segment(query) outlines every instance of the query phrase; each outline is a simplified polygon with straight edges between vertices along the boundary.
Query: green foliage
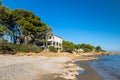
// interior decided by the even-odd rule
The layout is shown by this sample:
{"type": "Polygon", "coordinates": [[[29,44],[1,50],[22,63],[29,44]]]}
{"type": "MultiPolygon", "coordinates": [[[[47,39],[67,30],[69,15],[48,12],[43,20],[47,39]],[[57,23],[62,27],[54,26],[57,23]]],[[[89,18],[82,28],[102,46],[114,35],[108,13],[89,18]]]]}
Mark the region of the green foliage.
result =
{"type": "Polygon", "coordinates": [[[11,44],[14,46],[12,46],[14,50],[16,50],[18,52],[28,52],[26,53],[30,52],[33,52],[38,53],[42,51],[41,47],[39,47],[32,45],[23,45],[15,44],[11,44]]]}
{"type": "Polygon", "coordinates": [[[37,46],[31,45],[27,45],[27,47],[28,47],[30,52],[33,52],[38,53],[42,51],[42,48],[37,46]]]}
{"type": "Polygon", "coordinates": [[[94,50],[95,48],[95,51],[100,52],[101,51],[105,51],[103,50],[102,49],[100,46],[95,47],[89,44],[77,44],[76,47],[76,49],[80,49],[80,48],[84,50],[86,52],[90,52],[94,50]]]}
{"type": "Polygon", "coordinates": [[[4,34],[5,28],[4,26],[0,26],[0,39],[1,37],[2,39],[4,34]]]}
{"type": "Polygon", "coordinates": [[[8,44],[6,40],[2,40],[1,42],[0,40],[0,52],[5,53],[11,53],[11,54],[15,53],[15,51],[12,47],[12,45],[8,44]]]}
{"type": "Polygon", "coordinates": [[[3,42],[5,41],[0,41],[0,51],[4,53],[5,52],[27,52],[25,53],[29,52],[33,52],[38,53],[42,51],[42,49],[43,48],[32,45],[26,45],[14,44],[10,44],[3,42]]]}
{"type": "Polygon", "coordinates": [[[67,41],[63,41],[62,47],[63,45],[63,51],[72,53],[75,49],[83,49],[85,53],[86,52],[90,52],[94,50],[94,48],[97,52],[102,51],[103,51],[100,46],[94,47],[93,45],[87,44],[82,43],[84,44],[75,44],[71,42],[67,41]]]}
{"type": "Polygon", "coordinates": [[[50,52],[57,52],[57,50],[54,46],[50,46],[49,49],[50,52]]]}
{"type": "Polygon", "coordinates": [[[89,52],[93,51],[93,50],[95,47],[89,44],[83,44],[85,43],[81,44],[77,44],[76,46],[76,49],[83,49],[85,53],[86,52],[89,52]]]}
{"type": "Polygon", "coordinates": [[[42,40],[46,38],[44,37],[46,37],[48,32],[51,31],[50,29],[45,23],[41,22],[39,17],[34,15],[32,12],[25,10],[20,9],[10,10],[8,8],[1,6],[0,7],[0,37],[3,37],[3,35],[10,36],[11,36],[11,42],[16,43],[16,36],[20,38],[26,42],[26,44],[29,44],[33,39],[38,38],[42,40]],[[3,26],[5,27],[4,34],[2,29],[3,28],[2,26],[3,26]]]}
{"type": "Polygon", "coordinates": [[[34,15],[32,12],[25,10],[19,9],[11,10],[6,7],[2,6],[0,6],[0,39],[4,39],[5,38],[2,36],[7,36],[11,37],[11,42],[15,44],[2,44],[1,45],[1,50],[10,51],[27,52],[40,52],[42,49],[33,45],[33,44],[38,43],[42,43],[46,42],[46,37],[49,31],[50,32],[52,29],[48,27],[45,23],[41,22],[39,17],[34,15]],[[21,40],[20,41],[20,44],[16,44],[17,43],[17,39],[21,40]]]}
{"type": "Polygon", "coordinates": [[[97,46],[96,49],[97,52],[103,51],[101,47],[99,46],[97,46]]]}
{"type": "Polygon", "coordinates": [[[75,48],[75,44],[71,42],[67,41],[63,41],[62,45],[63,49],[63,51],[72,53],[73,52],[75,48]]]}

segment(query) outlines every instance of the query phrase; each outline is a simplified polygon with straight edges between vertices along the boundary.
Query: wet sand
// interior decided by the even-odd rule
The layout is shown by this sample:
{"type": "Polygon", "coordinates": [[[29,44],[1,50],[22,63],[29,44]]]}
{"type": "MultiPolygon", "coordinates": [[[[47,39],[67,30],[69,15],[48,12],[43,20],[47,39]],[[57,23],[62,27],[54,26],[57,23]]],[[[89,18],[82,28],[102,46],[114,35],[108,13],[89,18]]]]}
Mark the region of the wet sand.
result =
{"type": "Polygon", "coordinates": [[[66,80],[66,79],[58,77],[56,77],[60,75],[61,74],[57,74],[53,73],[54,74],[49,74],[43,75],[39,77],[36,79],[34,80],[66,80]]]}
{"type": "Polygon", "coordinates": [[[103,80],[103,79],[93,68],[89,65],[88,61],[79,61],[80,63],[80,67],[84,68],[85,70],[85,72],[84,73],[77,76],[78,80],[103,80]]]}

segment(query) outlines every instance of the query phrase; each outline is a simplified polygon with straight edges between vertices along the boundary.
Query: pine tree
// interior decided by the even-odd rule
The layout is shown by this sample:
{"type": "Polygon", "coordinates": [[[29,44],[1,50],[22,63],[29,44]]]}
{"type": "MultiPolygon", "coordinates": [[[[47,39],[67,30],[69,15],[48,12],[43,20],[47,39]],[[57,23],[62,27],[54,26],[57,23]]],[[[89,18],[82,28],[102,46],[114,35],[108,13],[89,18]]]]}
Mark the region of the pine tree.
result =
{"type": "Polygon", "coordinates": [[[2,0],[0,0],[0,6],[2,6],[2,0]]]}

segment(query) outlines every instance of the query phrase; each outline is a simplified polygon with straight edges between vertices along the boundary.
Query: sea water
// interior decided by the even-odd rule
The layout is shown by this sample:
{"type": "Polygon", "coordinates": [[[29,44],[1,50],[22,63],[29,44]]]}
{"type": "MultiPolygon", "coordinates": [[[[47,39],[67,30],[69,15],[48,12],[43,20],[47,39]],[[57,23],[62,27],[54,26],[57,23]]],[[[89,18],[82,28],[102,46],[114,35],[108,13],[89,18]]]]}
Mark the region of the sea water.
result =
{"type": "Polygon", "coordinates": [[[102,59],[100,60],[94,61],[90,61],[90,65],[92,66],[94,70],[104,78],[104,80],[120,80],[120,55],[112,55],[108,56],[100,56],[98,57],[102,59]]]}

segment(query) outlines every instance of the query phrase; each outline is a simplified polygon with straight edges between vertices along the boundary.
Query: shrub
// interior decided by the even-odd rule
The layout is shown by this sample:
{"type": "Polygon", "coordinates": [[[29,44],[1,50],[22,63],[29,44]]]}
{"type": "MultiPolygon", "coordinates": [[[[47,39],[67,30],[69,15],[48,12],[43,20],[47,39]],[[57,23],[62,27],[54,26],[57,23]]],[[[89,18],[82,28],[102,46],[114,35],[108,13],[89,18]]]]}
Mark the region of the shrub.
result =
{"type": "Polygon", "coordinates": [[[33,52],[38,53],[42,51],[41,47],[39,47],[32,45],[26,45],[14,44],[14,49],[18,52],[26,52],[24,53],[33,52]]]}
{"type": "Polygon", "coordinates": [[[63,51],[71,53],[73,52],[75,48],[75,44],[71,42],[67,41],[63,41],[62,46],[63,47],[63,51]]]}
{"type": "Polygon", "coordinates": [[[50,52],[57,52],[57,50],[54,46],[50,46],[49,49],[50,52]]]}
{"type": "Polygon", "coordinates": [[[11,44],[5,43],[2,41],[0,41],[0,51],[3,53],[18,52],[26,52],[24,53],[33,52],[37,53],[41,51],[43,50],[41,49],[43,48],[32,45],[25,45],[15,44],[11,44]]]}
{"type": "Polygon", "coordinates": [[[0,42],[0,52],[3,53],[15,54],[16,52],[14,48],[13,49],[13,45],[5,43],[1,41],[0,42]]]}
{"type": "Polygon", "coordinates": [[[28,45],[29,47],[30,52],[33,52],[38,53],[42,51],[42,49],[43,48],[32,45],[28,45]]]}
{"type": "Polygon", "coordinates": [[[0,49],[3,50],[10,51],[14,51],[14,50],[11,46],[10,44],[2,44],[0,49]]]}
{"type": "Polygon", "coordinates": [[[84,52],[89,52],[92,51],[88,48],[84,48],[84,52]]]}
{"type": "Polygon", "coordinates": [[[19,52],[23,52],[27,53],[30,52],[29,46],[27,45],[21,45],[17,44],[19,45],[15,45],[15,47],[18,53],[19,52]]]}

